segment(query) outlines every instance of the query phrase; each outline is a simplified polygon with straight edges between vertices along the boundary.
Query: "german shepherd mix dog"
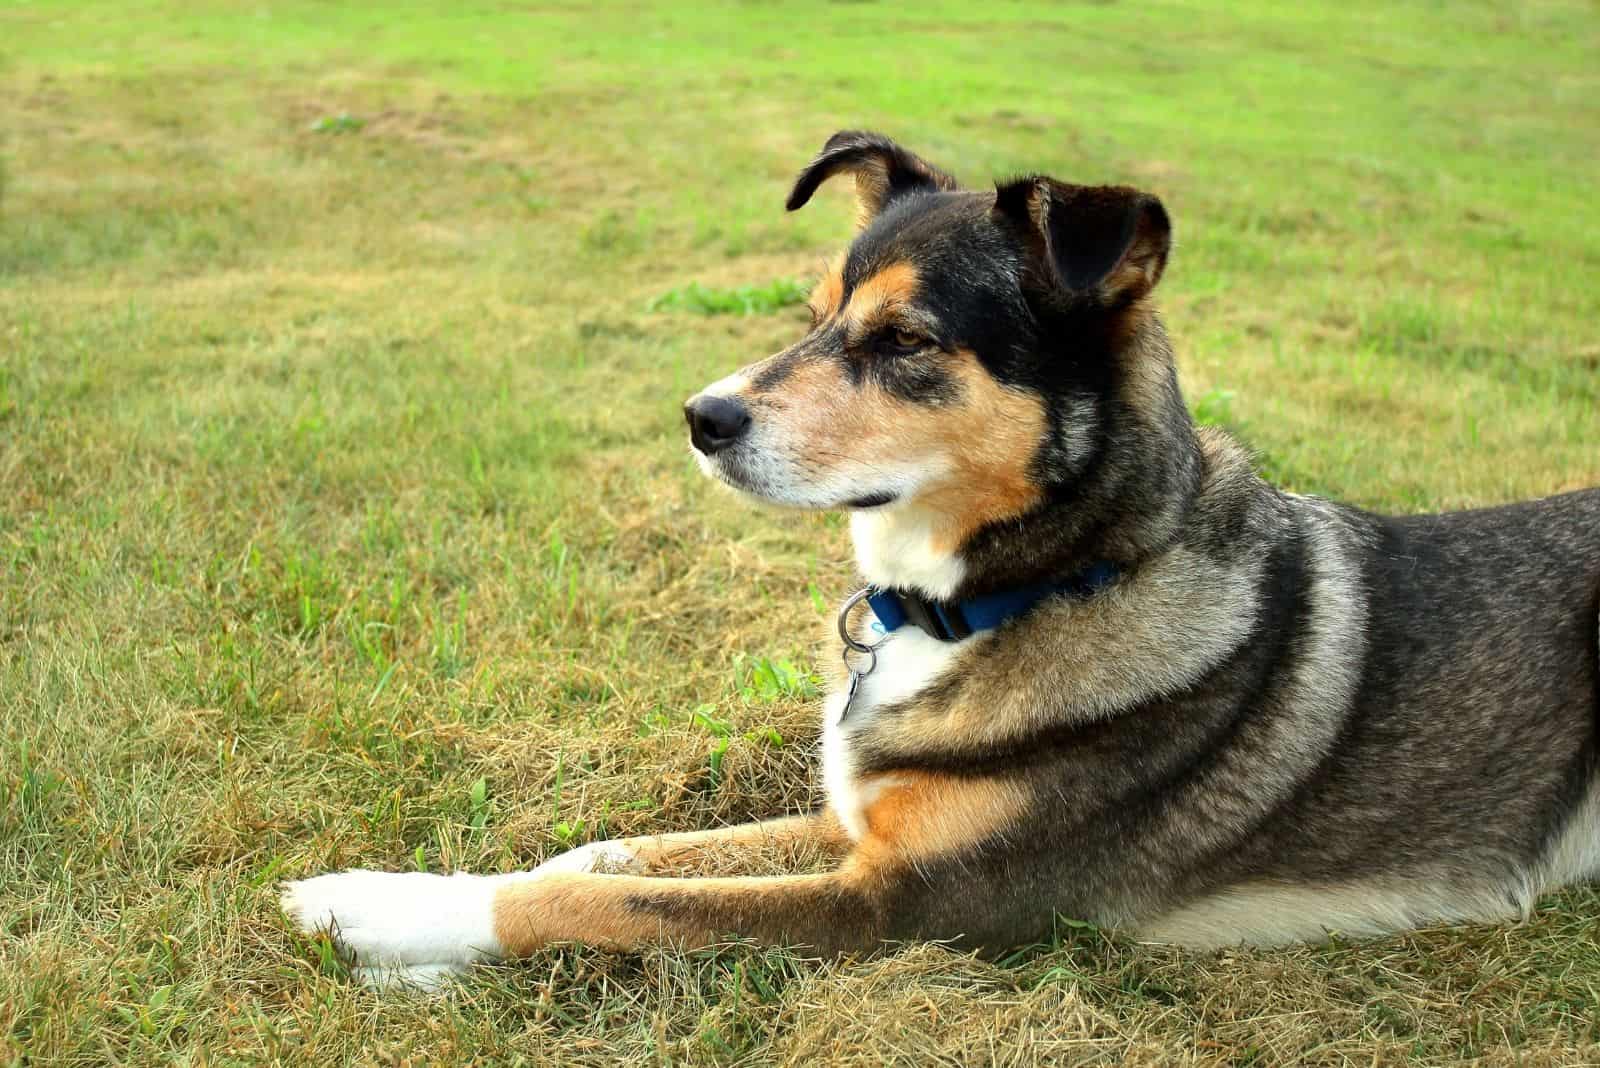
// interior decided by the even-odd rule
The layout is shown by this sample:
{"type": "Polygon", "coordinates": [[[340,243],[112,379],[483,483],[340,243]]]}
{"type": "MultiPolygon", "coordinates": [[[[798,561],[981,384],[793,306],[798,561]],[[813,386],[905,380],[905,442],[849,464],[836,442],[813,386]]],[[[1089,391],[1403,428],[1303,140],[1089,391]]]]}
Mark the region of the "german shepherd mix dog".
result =
{"type": "Polygon", "coordinates": [[[861,231],[812,295],[813,326],[795,345],[709,386],[685,406],[695,455],[705,472],[756,500],[805,509],[846,509],[865,589],[839,617],[846,662],[823,712],[824,812],[718,830],[590,844],[525,873],[483,876],[344,872],[286,885],[283,907],[303,930],[329,929],[369,979],[427,983],[476,959],[521,956],[565,940],[629,950],[658,940],[694,947],[730,934],[835,953],[924,938],[995,950],[1037,939],[1060,913],[1155,940],[1203,946],[1369,935],[1425,924],[1491,920],[1525,912],[1541,892],[1600,873],[1600,489],[1449,516],[1388,517],[1278,490],[1260,480],[1240,446],[1192,423],[1177,384],[1171,347],[1150,298],[1169,257],[1169,216],[1152,195],[1030,176],[975,192],[878,134],[840,132],[799,176],[787,206],[797,210],[832,175],[854,177],[861,231]],[[655,878],[649,871],[713,847],[765,842],[820,848],[839,859],[826,873],[752,878],[655,878]]]}

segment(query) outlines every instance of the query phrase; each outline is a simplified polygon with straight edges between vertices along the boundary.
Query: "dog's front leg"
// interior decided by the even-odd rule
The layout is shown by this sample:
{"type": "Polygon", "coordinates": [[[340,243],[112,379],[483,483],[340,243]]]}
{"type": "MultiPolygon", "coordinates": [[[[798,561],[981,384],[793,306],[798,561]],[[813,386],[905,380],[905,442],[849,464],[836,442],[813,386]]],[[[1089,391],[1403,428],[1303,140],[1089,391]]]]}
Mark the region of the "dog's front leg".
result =
{"type": "Polygon", "coordinates": [[[768,944],[803,945],[825,952],[871,948],[883,940],[888,885],[857,866],[849,865],[833,872],[794,876],[682,879],[586,874],[557,874],[507,885],[498,892],[493,903],[493,930],[503,956],[528,956],[552,943],[579,942],[617,950],[632,950],[659,943],[685,948],[703,947],[729,935],[752,938],[768,944]]]}
{"type": "MultiPolygon", "coordinates": [[[[777,848],[792,858],[841,855],[850,843],[836,820],[825,812],[719,829],[593,843],[557,856],[530,872],[478,876],[349,871],[288,883],[283,887],[283,910],[306,934],[325,929],[352,959],[358,979],[379,984],[399,981],[429,988],[475,961],[529,952],[528,939],[534,935],[528,920],[511,922],[503,938],[496,916],[500,901],[514,902],[512,915],[532,916],[540,896],[523,896],[521,890],[579,876],[604,883],[620,877],[595,872],[637,872],[685,863],[717,852],[777,848]]],[[[555,940],[593,941],[605,945],[621,944],[604,930],[539,935],[536,945],[555,940]]],[[[643,880],[667,887],[690,885],[679,880],[643,880]]],[[[695,881],[782,883],[782,879],[695,881]]],[[[610,900],[599,892],[579,895],[582,899],[610,900]]]]}
{"type": "Polygon", "coordinates": [[[707,830],[641,836],[588,843],[552,858],[535,869],[534,874],[552,874],[558,872],[596,872],[638,874],[672,871],[717,860],[739,860],[752,853],[777,854],[790,868],[814,859],[844,857],[852,842],[830,811],[822,811],[707,830]]]}

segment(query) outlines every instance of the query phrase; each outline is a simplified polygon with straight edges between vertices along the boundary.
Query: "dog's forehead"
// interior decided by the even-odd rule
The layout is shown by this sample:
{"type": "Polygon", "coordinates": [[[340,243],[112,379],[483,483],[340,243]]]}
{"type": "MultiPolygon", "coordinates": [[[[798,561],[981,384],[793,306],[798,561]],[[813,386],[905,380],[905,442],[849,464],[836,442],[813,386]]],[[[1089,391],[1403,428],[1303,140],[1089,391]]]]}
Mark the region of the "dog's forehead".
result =
{"type": "Polygon", "coordinates": [[[991,216],[992,195],[958,192],[909,196],[893,204],[858,235],[848,251],[843,270],[843,282],[848,289],[887,266],[899,263],[913,264],[924,278],[955,268],[967,273],[987,263],[998,269],[1008,270],[1015,258],[1013,249],[991,216]]]}

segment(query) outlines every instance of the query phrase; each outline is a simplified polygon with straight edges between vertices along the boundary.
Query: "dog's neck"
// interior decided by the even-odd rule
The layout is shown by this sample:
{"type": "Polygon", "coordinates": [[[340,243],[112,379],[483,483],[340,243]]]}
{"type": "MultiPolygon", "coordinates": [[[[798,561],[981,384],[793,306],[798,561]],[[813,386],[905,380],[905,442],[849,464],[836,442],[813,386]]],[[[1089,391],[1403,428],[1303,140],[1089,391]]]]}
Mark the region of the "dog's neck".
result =
{"type": "Polygon", "coordinates": [[[859,570],[869,583],[880,588],[914,591],[936,600],[951,600],[965,584],[967,568],[960,554],[938,549],[937,529],[941,518],[912,502],[852,513],[851,532],[859,570]]]}
{"type": "Polygon", "coordinates": [[[1178,387],[1170,350],[1158,321],[1153,320],[1121,354],[1122,366],[1099,410],[1101,431],[1072,477],[1045,488],[1041,503],[1025,514],[985,525],[954,549],[939,546],[948,519],[913,500],[851,515],[851,531],[859,569],[868,582],[880,587],[911,591],[936,600],[954,600],[1061,580],[1105,562],[1126,573],[1177,542],[1200,488],[1205,464],[1199,440],[1178,387]]]}

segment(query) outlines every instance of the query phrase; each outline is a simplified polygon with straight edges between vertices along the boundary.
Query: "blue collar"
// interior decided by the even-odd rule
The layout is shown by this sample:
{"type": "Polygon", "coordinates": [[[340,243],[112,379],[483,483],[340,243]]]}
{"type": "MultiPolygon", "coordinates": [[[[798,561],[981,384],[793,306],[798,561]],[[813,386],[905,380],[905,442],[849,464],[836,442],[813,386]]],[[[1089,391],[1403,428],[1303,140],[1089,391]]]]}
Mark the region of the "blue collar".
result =
{"type": "Polygon", "coordinates": [[[932,601],[910,593],[891,590],[873,590],[867,600],[883,632],[892,632],[907,624],[916,626],[941,641],[959,641],[977,632],[995,628],[1026,613],[1046,598],[1059,594],[1086,599],[1108,586],[1120,576],[1120,568],[1108,561],[1100,561],[1067,580],[994,593],[961,601],[932,601]]]}

